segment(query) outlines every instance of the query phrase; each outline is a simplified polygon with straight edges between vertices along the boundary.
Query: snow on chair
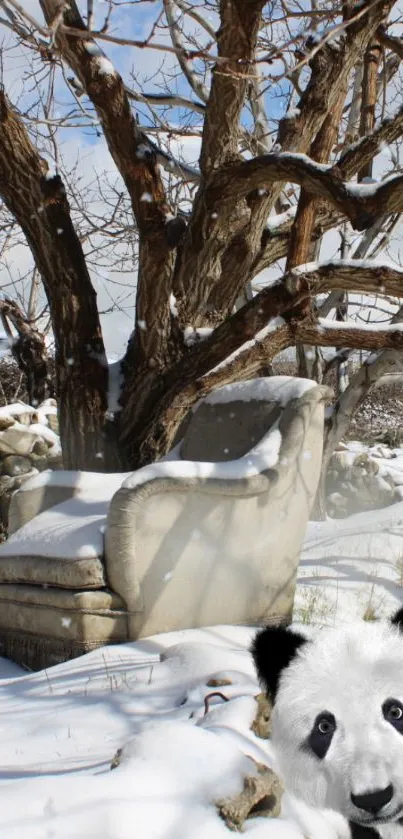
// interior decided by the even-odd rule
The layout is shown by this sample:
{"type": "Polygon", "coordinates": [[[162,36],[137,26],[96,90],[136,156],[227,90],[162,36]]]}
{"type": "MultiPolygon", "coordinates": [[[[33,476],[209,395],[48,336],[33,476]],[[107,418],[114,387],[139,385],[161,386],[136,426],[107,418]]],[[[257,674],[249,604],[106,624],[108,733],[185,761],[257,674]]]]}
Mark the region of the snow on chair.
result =
{"type": "Polygon", "coordinates": [[[286,377],[270,377],[224,386],[208,396],[190,413],[182,440],[165,459],[130,474],[105,475],[67,472],[43,473],[27,482],[12,497],[10,519],[13,534],[0,549],[0,653],[34,669],[49,666],[108,643],[117,643],[176,629],[224,624],[288,623],[291,618],[300,548],[319,480],[322,452],[324,404],[331,392],[309,380],[286,377]]]}

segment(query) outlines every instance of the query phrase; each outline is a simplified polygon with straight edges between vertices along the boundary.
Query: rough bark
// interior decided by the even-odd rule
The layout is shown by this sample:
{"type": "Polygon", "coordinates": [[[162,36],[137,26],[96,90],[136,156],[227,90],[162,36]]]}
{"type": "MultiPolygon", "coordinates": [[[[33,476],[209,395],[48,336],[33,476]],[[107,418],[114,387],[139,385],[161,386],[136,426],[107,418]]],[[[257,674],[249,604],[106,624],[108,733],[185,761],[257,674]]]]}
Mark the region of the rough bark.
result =
{"type": "Polygon", "coordinates": [[[37,406],[46,399],[55,396],[50,361],[43,335],[25,316],[16,302],[6,299],[0,301],[0,315],[5,333],[8,335],[11,353],[25,377],[29,401],[32,406],[37,406]],[[11,323],[19,338],[13,334],[10,328],[11,323]]]}
{"type": "MultiPolygon", "coordinates": [[[[374,127],[375,121],[375,110],[377,99],[377,88],[378,70],[382,54],[381,46],[378,39],[374,38],[367,48],[364,58],[362,89],[362,97],[360,127],[360,136],[365,136],[371,133],[374,127]]],[[[361,167],[358,174],[358,181],[372,176],[372,160],[361,167]]]]}
{"type": "MultiPolygon", "coordinates": [[[[173,254],[166,237],[166,215],[168,210],[164,188],[154,152],[136,122],[122,78],[111,64],[111,73],[105,73],[98,59],[106,57],[92,39],[84,40],[64,33],[63,27],[59,27],[56,34],[56,43],[63,57],[78,77],[83,88],[95,107],[112,157],[121,173],[129,193],[140,237],[137,316],[147,324],[147,329],[137,336],[136,345],[144,357],[152,356],[157,362],[167,353],[165,347],[170,324],[169,299],[173,261],[173,254]]],[[[64,11],[63,20],[67,26],[86,30],[75,1],[71,0],[64,11]]],[[[47,23],[51,22],[59,5],[58,0],[39,0],[47,23]]]]}
{"type": "MultiPolygon", "coordinates": [[[[141,414],[144,399],[157,387],[159,378],[170,362],[171,316],[169,301],[172,285],[172,274],[174,262],[174,250],[169,242],[167,232],[167,206],[165,192],[155,152],[136,122],[122,77],[110,64],[110,73],[106,73],[99,59],[108,60],[92,39],[75,38],[67,29],[86,30],[75,1],[71,0],[62,14],[66,30],[61,25],[56,32],[56,43],[63,57],[77,76],[83,88],[95,107],[112,157],[121,173],[129,194],[139,234],[139,262],[136,303],[136,321],[144,322],[146,329],[138,330],[129,344],[122,369],[125,381],[121,400],[123,408],[119,415],[119,433],[127,437],[133,418],[141,414]]],[[[51,22],[58,5],[57,0],[39,0],[47,23],[51,22]]],[[[127,461],[121,460],[122,469],[131,465],[127,461]]]]}
{"type": "Polygon", "coordinates": [[[220,0],[220,28],[217,34],[217,56],[222,59],[214,68],[212,82],[204,126],[200,162],[201,171],[205,178],[212,170],[222,166],[229,160],[239,157],[238,146],[238,134],[240,115],[244,104],[250,69],[250,65],[253,61],[262,10],[266,0],[220,0]]]}
{"type": "MultiPolygon", "coordinates": [[[[309,262],[313,257],[316,243],[312,240],[318,206],[318,200],[312,195],[301,189],[296,215],[291,231],[286,266],[286,271],[309,262]]],[[[310,154],[311,158],[319,163],[326,163],[329,159],[333,147],[336,143],[340,120],[346,93],[346,89],[342,88],[339,93],[339,98],[333,111],[328,114],[316,138],[311,147],[310,154]]],[[[304,346],[297,344],[298,369],[301,376],[307,377],[313,370],[313,365],[308,366],[308,362],[304,346]]]]}
{"type": "Polygon", "coordinates": [[[20,118],[12,109],[4,93],[0,89],[0,195],[23,230],[42,278],[49,304],[54,332],[60,421],[60,431],[65,467],[72,469],[85,467],[97,471],[103,468],[104,441],[103,428],[106,405],[107,369],[95,294],[88,272],[80,243],[73,226],[63,185],[59,176],[48,177],[45,163],[34,148],[20,118]]]}

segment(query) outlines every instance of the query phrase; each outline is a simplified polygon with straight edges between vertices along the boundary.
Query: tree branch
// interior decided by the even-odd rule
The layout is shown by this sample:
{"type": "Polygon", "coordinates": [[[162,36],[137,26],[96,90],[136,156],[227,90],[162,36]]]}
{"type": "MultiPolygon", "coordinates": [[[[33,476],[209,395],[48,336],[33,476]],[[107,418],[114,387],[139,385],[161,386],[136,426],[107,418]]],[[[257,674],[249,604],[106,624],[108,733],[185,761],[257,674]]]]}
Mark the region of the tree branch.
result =
{"type": "Polygon", "coordinates": [[[250,63],[254,60],[257,39],[262,10],[265,4],[263,0],[255,0],[246,3],[242,0],[221,1],[221,24],[218,34],[217,44],[218,62],[214,68],[210,93],[204,125],[200,162],[201,170],[204,175],[221,166],[230,159],[238,158],[238,139],[240,114],[244,104],[250,63]]]}
{"type": "Polygon", "coordinates": [[[369,163],[385,143],[392,143],[401,137],[403,133],[403,106],[397,112],[394,117],[385,119],[382,123],[369,134],[347,148],[340,156],[334,167],[335,171],[338,171],[343,179],[348,180],[352,178],[356,173],[361,165],[369,163]]]}
{"type": "MultiPolygon", "coordinates": [[[[330,291],[362,292],[366,294],[385,295],[400,297],[403,292],[403,270],[396,269],[387,264],[372,262],[364,260],[333,260],[316,267],[314,262],[310,271],[308,266],[302,266],[290,272],[302,276],[307,284],[311,293],[315,295],[330,291]]],[[[288,282],[286,274],[284,281],[288,282]]]]}
{"type": "Polygon", "coordinates": [[[182,34],[175,15],[175,5],[173,0],[163,0],[164,7],[173,46],[177,49],[177,58],[182,71],[189,85],[203,103],[207,103],[209,96],[209,92],[207,88],[193,69],[190,62],[186,56],[186,52],[182,40],[182,34]]]}
{"type": "Polygon", "coordinates": [[[337,169],[319,165],[305,155],[286,153],[270,153],[236,164],[215,176],[207,190],[206,199],[207,208],[211,211],[221,202],[230,202],[257,189],[267,187],[274,183],[292,182],[297,183],[310,193],[328,201],[340,212],[348,218],[356,229],[360,230],[368,228],[379,215],[403,211],[403,176],[399,175],[379,184],[361,185],[359,191],[356,185],[342,182],[337,169]]]}
{"type": "Polygon", "coordinates": [[[336,322],[322,320],[318,322],[301,321],[296,325],[294,333],[294,340],[300,342],[318,346],[347,346],[352,349],[373,350],[388,349],[403,350],[403,325],[399,326],[390,325],[381,329],[376,329],[370,326],[368,328],[356,327],[345,322],[340,322],[340,327],[335,326],[336,322]]]}
{"type": "Polygon", "coordinates": [[[402,60],[403,58],[403,40],[399,37],[388,34],[384,26],[380,26],[377,31],[377,36],[381,44],[385,47],[393,52],[402,60]]]}
{"type": "MultiPolygon", "coordinates": [[[[147,330],[140,331],[136,338],[136,346],[141,355],[154,358],[157,365],[166,352],[166,343],[170,328],[169,298],[173,263],[173,254],[166,236],[166,217],[168,210],[163,183],[157,165],[156,156],[147,139],[140,130],[132,113],[123,81],[110,62],[91,38],[83,39],[70,35],[62,24],[55,34],[57,46],[77,77],[94,105],[101,123],[109,150],[124,180],[129,193],[140,236],[138,293],[137,298],[137,317],[147,323],[147,330]]],[[[80,32],[86,30],[74,0],[70,1],[63,14],[64,23],[80,32]]],[[[39,0],[48,26],[57,10],[57,0],[39,0]]]]}
{"type": "Polygon", "coordinates": [[[125,89],[128,96],[132,101],[146,102],[147,103],[158,106],[166,105],[171,107],[189,109],[204,116],[205,112],[205,105],[199,102],[194,101],[178,95],[179,94],[151,93],[140,93],[126,86],[125,89]]]}

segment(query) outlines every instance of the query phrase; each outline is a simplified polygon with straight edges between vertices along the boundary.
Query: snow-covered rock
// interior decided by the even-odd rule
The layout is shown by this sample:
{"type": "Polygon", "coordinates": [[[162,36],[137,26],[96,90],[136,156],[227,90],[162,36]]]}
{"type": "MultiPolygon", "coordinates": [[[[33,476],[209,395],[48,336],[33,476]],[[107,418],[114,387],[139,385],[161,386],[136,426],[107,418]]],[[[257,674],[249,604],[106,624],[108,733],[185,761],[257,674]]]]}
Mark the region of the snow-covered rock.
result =
{"type": "Polygon", "coordinates": [[[21,402],[13,403],[0,408],[0,524],[6,527],[11,494],[22,485],[25,480],[38,472],[50,468],[61,468],[61,450],[58,432],[56,400],[48,399],[36,408],[21,402]]]}
{"type": "Polygon", "coordinates": [[[376,446],[368,448],[361,444],[354,441],[349,444],[345,444],[334,452],[329,464],[326,482],[326,504],[328,514],[334,518],[341,518],[362,511],[382,508],[400,500],[400,494],[396,491],[398,486],[402,486],[403,471],[389,468],[389,462],[393,463],[393,451],[385,446],[376,446]]]}

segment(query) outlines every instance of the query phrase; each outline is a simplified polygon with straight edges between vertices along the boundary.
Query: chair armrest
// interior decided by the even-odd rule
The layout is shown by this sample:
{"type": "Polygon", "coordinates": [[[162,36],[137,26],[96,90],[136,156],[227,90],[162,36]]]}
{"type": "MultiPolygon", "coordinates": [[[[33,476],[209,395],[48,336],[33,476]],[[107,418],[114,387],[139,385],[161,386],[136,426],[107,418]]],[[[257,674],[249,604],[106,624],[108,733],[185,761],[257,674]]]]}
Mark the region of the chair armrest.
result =
{"type": "Polygon", "coordinates": [[[61,470],[57,471],[47,470],[27,480],[12,496],[9,511],[8,528],[10,535],[40,513],[56,505],[64,502],[79,495],[86,495],[90,498],[101,493],[104,495],[109,493],[111,498],[130,473],[117,473],[105,475],[90,472],[61,470]]]}

